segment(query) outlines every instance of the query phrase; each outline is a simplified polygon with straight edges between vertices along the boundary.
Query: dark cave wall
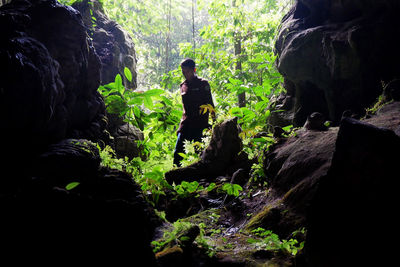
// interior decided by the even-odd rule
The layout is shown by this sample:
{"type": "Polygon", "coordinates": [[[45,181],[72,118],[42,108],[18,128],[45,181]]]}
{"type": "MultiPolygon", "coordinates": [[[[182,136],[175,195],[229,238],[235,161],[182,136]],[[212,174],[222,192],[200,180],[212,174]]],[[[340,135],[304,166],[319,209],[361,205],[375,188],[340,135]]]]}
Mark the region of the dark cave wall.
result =
{"type": "Polygon", "coordinates": [[[399,186],[397,163],[400,159],[399,150],[399,100],[400,52],[396,41],[400,31],[398,16],[400,9],[400,1],[336,0],[297,0],[292,8],[283,19],[276,44],[278,70],[284,76],[287,93],[275,100],[276,109],[285,109],[282,113],[271,112],[275,125],[288,125],[303,126],[310,114],[316,111],[321,113],[336,126],[323,131],[302,127],[297,136],[267,152],[265,167],[273,188],[289,190],[284,196],[284,201],[293,210],[303,215],[307,226],[307,235],[304,252],[307,266],[390,266],[397,261],[395,247],[384,246],[397,238],[396,213],[397,206],[396,191],[399,186]],[[384,99],[375,114],[366,114],[366,109],[372,106],[383,93],[384,99]],[[301,194],[308,203],[298,201],[301,194]],[[298,184],[294,187],[289,187],[292,181],[298,184]],[[321,144],[315,145],[321,135],[321,144]],[[323,160],[313,166],[319,158],[323,160]],[[300,154],[309,151],[307,155],[300,154]]]}
{"type": "Polygon", "coordinates": [[[60,261],[73,265],[79,264],[98,265],[123,265],[127,263],[145,262],[150,266],[155,266],[155,259],[149,243],[158,220],[151,206],[145,201],[140,189],[131,176],[121,171],[111,170],[101,165],[100,154],[95,142],[107,141],[108,136],[105,131],[107,124],[104,101],[97,90],[101,82],[101,60],[96,52],[81,15],[76,9],[62,5],[54,0],[13,0],[10,4],[0,5],[0,135],[3,156],[0,165],[5,172],[0,178],[0,208],[2,215],[0,222],[0,233],[4,246],[0,253],[1,261],[33,265],[56,264],[60,261]],[[78,183],[72,190],[66,186],[71,183],[78,183]]]}
{"type": "Polygon", "coordinates": [[[345,1],[333,0],[329,1],[297,0],[294,5],[282,21],[278,37],[276,41],[276,50],[278,54],[277,67],[286,80],[287,93],[285,97],[280,99],[277,104],[280,108],[289,98],[291,104],[285,106],[286,112],[292,114],[284,123],[292,123],[296,126],[302,126],[311,112],[321,112],[328,119],[338,124],[344,111],[349,110],[356,115],[362,116],[366,108],[373,104],[382,92],[382,85],[400,77],[400,52],[395,40],[400,33],[400,24],[397,18],[400,10],[399,2],[394,0],[380,1],[345,1]]]}
{"type": "Polygon", "coordinates": [[[24,147],[39,147],[68,138],[85,138],[95,141],[101,139],[105,128],[105,107],[101,96],[97,91],[100,81],[100,61],[87,34],[79,12],[71,8],[67,8],[55,1],[22,1],[16,0],[0,8],[0,23],[2,30],[0,48],[1,67],[0,76],[2,90],[0,101],[1,131],[5,138],[15,145],[24,142],[24,147]]]}

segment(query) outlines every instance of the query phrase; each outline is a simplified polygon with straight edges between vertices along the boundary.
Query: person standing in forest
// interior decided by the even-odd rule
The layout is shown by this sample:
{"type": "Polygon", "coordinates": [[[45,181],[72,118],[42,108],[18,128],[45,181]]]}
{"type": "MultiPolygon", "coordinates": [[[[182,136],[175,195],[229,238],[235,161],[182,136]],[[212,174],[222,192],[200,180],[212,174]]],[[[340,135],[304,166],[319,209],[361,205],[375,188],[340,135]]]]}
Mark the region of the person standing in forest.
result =
{"type": "Polygon", "coordinates": [[[209,83],[208,81],[197,76],[195,62],[193,59],[187,58],[181,62],[180,66],[181,66],[182,73],[186,80],[180,84],[180,93],[182,98],[183,110],[183,114],[177,132],[178,139],[177,140],[174,153],[174,164],[179,167],[182,166],[180,162],[183,158],[178,153],[184,153],[184,140],[193,141],[201,141],[203,134],[203,130],[212,127],[209,123],[210,110],[214,122],[215,117],[214,106],[209,83]]]}

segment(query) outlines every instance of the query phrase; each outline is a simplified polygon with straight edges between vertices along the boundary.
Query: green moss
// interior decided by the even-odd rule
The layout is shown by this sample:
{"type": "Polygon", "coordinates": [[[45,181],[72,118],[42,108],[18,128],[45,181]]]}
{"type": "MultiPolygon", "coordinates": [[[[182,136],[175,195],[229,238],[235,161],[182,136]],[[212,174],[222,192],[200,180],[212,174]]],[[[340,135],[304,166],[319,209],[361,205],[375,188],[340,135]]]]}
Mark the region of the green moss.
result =
{"type": "Polygon", "coordinates": [[[262,210],[252,217],[246,225],[244,229],[244,231],[249,232],[259,227],[263,227],[266,224],[270,214],[271,210],[272,210],[277,207],[277,203],[269,205],[264,206],[262,210]]]}

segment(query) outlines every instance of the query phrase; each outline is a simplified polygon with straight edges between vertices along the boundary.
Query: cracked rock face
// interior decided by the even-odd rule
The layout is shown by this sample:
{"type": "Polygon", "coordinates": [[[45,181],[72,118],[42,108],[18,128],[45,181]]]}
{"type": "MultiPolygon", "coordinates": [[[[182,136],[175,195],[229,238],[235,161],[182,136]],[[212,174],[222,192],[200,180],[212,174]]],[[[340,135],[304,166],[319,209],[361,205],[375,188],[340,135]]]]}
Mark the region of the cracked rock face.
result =
{"type": "Polygon", "coordinates": [[[336,123],[340,121],[343,111],[350,110],[354,113],[362,115],[366,107],[370,106],[382,92],[382,82],[386,84],[400,76],[400,69],[398,64],[400,56],[395,40],[400,30],[400,24],[397,18],[400,7],[398,1],[389,0],[385,1],[332,1],[298,0],[282,21],[280,30],[276,43],[276,51],[279,56],[277,62],[278,71],[285,77],[286,83],[290,85],[287,95],[291,100],[292,105],[284,108],[293,114],[293,124],[301,127],[312,112],[320,112],[328,119],[336,123]]]}

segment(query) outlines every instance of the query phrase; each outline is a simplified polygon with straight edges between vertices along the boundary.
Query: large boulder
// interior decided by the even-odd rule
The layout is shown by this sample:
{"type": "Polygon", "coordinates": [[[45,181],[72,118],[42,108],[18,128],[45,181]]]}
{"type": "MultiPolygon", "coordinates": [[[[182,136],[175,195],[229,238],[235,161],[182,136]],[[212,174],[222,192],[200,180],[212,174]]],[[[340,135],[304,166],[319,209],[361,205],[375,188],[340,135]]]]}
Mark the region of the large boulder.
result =
{"type": "MultiPolygon", "coordinates": [[[[372,117],[359,121],[345,116],[339,127],[331,127],[327,130],[310,130],[304,127],[288,138],[283,139],[272,147],[265,153],[264,170],[270,189],[268,202],[258,210],[245,226],[249,230],[260,227],[272,230],[283,238],[287,238],[295,231],[303,227],[307,228],[311,235],[307,235],[307,257],[313,266],[356,266],[354,259],[358,257],[353,251],[360,252],[370,246],[369,237],[376,243],[382,244],[385,238],[390,238],[395,230],[388,222],[395,219],[390,211],[395,209],[395,191],[398,187],[396,162],[400,160],[398,153],[398,140],[400,132],[400,102],[393,102],[383,106],[372,117]],[[336,258],[341,259],[352,257],[347,265],[333,261],[331,265],[326,259],[336,258]],[[367,228],[384,231],[385,236],[379,235],[371,237],[371,233],[367,233],[367,228]],[[359,238],[365,242],[355,247],[353,243],[358,243],[359,238]]],[[[372,251],[377,247],[369,249],[369,255],[378,255],[372,251]]]]}
{"type": "Polygon", "coordinates": [[[346,117],[341,123],[331,167],[327,175],[321,179],[319,188],[310,206],[308,217],[308,229],[306,245],[307,258],[310,266],[389,266],[397,261],[397,248],[390,245],[398,238],[397,227],[397,215],[395,211],[398,207],[397,192],[400,186],[398,164],[400,160],[400,137],[391,130],[386,128],[381,128],[346,117]]]}
{"type": "MultiPolygon", "coordinates": [[[[144,200],[139,186],[135,183],[130,175],[122,172],[101,167],[99,152],[95,144],[84,139],[65,139],[59,143],[51,145],[44,153],[35,158],[30,177],[26,176],[23,183],[19,185],[18,191],[1,194],[0,203],[3,218],[0,224],[2,239],[7,245],[2,252],[2,260],[11,259],[17,255],[25,255],[16,260],[21,265],[27,260],[31,264],[41,263],[46,265],[52,263],[56,260],[73,265],[78,261],[84,265],[98,265],[103,264],[121,266],[138,262],[145,262],[149,266],[156,266],[154,256],[150,244],[154,229],[158,222],[150,204],[144,200]]],[[[15,171],[9,175],[15,177],[21,172],[15,171]]]]}
{"type": "Polygon", "coordinates": [[[210,142],[207,148],[202,152],[200,160],[186,167],[173,169],[169,171],[165,174],[165,178],[170,184],[174,183],[178,184],[183,181],[190,181],[204,179],[212,182],[217,176],[226,176],[232,178],[234,177],[234,173],[240,169],[247,173],[247,179],[251,165],[246,154],[241,152],[243,145],[241,140],[239,137],[240,128],[237,124],[237,118],[224,121],[214,127],[210,142]]]}
{"type": "Polygon", "coordinates": [[[400,31],[400,24],[397,18],[400,8],[400,4],[396,0],[378,1],[331,1],[297,0],[287,15],[283,18],[276,44],[276,50],[278,54],[277,65],[279,72],[284,76],[287,89],[287,97],[290,101],[283,98],[276,102],[279,110],[286,102],[291,103],[283,108],[293,115],[281,113],[282,117],[291,118],[294,126],[302,126],[312,112],[321,112],[327,119],[336,123],[340,121],[343,111],[350,110],[357,115],[363,115],[365,108],[369,107],[382,92],[382,83],[386,84],[400,76],[400,69],[398,63],[400,59],[400,53],[397,47],[396,37],[400,31]]]}

